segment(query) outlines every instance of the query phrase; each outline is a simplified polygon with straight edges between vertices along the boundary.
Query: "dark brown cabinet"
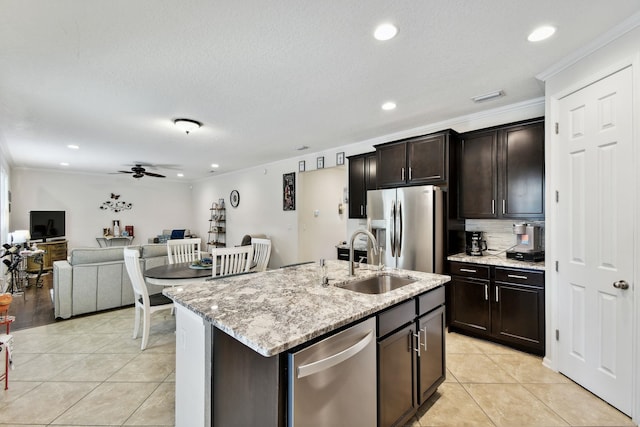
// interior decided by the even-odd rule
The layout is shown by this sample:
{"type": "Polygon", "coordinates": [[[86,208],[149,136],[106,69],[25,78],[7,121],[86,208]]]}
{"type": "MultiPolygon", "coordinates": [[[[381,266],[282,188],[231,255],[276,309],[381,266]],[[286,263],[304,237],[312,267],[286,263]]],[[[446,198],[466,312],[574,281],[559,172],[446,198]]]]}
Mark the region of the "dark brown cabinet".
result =
{"type": "Polygon", "coordinates": [[[349,156],[349,178],[348,182],[349,188],[349,218],[366,218],[366,209],[367,201],[366,197],[367,191],[376,189],[376,154],[373,152],[354,156],[349,156]]]}
{"type": "Polygon", "coordinates": [[[511,218],[544,219],[544,119],[540,118],[534,120],[466,133],[461,136],[459,155],[459,217],[464,218],[511,218]]]}
{"type": "MultiPolygon", "coordinates": [[[[367,262],[367,251],[359,250],[354,250],[354,262],[359,262],[362,260],[363,264],[367,262]]],[[[345,248],[340,248],[340,246],[337,250],[337,260],[349,261],[349,249],[345,248]]]]}
{"type": "Polygon", "coordinates": [[[519,349],[542,355],[545,349],[544,324],[544,272],[531,270],[453,262],[450,264],[452,278],[450,285],[450,329],[488,338],[519,349]]]}
{"type": "Polygon", "coordinates": [[[444,332],[444,288],[440,287],[419,296],[412,300],[398,305],[378,315],[378,426],[382,427],[403,425],[434,392],[445,379],[444,332]]]}
{"type": "Polygon", "coordinates": [[[457,141],[458,134],[451,130],[410,138],[398,141],[376,145],[377,163],[377,188],[389,188],[406,185],[429,184],[442,184],[448,181],[450,170],[449,163],[456,157],[450,155],[451,140],[457,141]]]}

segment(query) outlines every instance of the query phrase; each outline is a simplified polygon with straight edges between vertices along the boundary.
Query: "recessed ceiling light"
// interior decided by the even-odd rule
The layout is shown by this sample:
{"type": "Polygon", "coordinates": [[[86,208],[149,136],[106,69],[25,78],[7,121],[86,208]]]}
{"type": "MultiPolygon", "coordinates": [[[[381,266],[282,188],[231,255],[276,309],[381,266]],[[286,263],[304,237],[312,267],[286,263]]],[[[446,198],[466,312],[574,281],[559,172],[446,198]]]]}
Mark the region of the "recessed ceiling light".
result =
{"type": "Polygon", "coordinates": [[[182,173],[177,173],[177,176],[180,177],[184,177],[184,174],[182,173]]]}
{"type": "Polygon", "coordinates": [[[384,41],[389,40],[393,38],[397,35],[398,31],[397,27],[389,23],[385,23],[380,25],[376,28],[374,32],[374,36],[377,40],[384,41]]]}
{"type": "Polygon", "coordinates": [[[183,118],[178,118],[180,119],[175,119],[174,122],[175,126],[177,127],[188,134],[192,131],[197,129],[201,127],[203,125],[199,122],[194,120],[183,118]]]}
{"type": "Polygon", "coordinates": [[[215,163],[211,164],[211,167],[214,168],[218,168],[219,166],[219,164],[216,164],[215,163]]]}
{"type": "Polygon", "coordinates": [[[69,166],[69,163],[65,162],[61,162],[60,165],[63,166],[69,166]]]}
{"type": "Polygon", "coordinates": [[[80,147],[78,145],[72,144],[70,144],[66,146],[70,149],[78,150],[80,147]]]}
{"type": "Polygon", "coordinates": [[[528,41],[532,42],[536,42],[544,40],[552,36],[556,32],[556,28],[552,26],[542,26],[537,28],[532,32],[528,35],[528,41]]]}
{"type": "Polygon", "coordinates": [[[383,110],[388,111],[392,110],[396,108],[396,104],[394,102],[388,101],[390,102],[385,102],[381,107],[383,110]]]}

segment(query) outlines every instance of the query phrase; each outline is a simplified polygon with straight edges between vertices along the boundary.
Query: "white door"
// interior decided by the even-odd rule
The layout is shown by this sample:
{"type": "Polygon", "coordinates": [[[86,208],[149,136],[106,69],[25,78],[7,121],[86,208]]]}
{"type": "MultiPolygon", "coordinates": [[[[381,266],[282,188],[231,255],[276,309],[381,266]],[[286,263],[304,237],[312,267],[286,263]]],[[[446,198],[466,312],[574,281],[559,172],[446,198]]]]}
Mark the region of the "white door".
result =
{"type": "Polygon", "coordinates": [[[632,353],[634,229],[634,186],[632,138],[632,71],[629,67],[588,86],[564,98],[559,101],[559,170],[558,235],[559,271],[558,275],[559,297],[559,370],[569,377],[623,412],[630,415],[632,407],[632,353]]]}

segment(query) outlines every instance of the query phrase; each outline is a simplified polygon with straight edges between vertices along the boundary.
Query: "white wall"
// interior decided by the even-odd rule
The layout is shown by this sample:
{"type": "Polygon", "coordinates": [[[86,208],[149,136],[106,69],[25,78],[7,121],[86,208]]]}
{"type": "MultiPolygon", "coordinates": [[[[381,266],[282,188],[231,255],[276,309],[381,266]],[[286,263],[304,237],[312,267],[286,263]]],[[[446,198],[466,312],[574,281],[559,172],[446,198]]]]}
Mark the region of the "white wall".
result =
{"type": "Polygon", "coordinates": [[[346,231],[346,222],[348,215],[348,206],[343,203],[343,189],[346,185],[346,165],[319,170],[306,172],[299,174],[298,194],[299,246],[299,261],[316,261],[322,258],[327,259],[335,259],[337,255],[336,245],[345,239],[346,231]],[[342,215],[338,212],[340,203],[343,207],[342,215]]]}
{"type": "Polygon", "coordinates": [[[111,227],[113,220],[119,219],[121,226],[133,225],[135,235],[134,244],[141,244],[161,233],[163,229],[194,228],[190,184],[148,177],[135,179],[128,175],[99,175],[68,173],[53,171],[18,169],[14,168],[11,175],[12,207],[10,230],[29,229],[29,210],[66,210],[66,235],[70,248],[79,247],[99,247],[95,238],[101,236],[103,228],[111,227]],[[110,200],[111,193],[120,194],[120,200],[132,203],[132,209],[116,213],[99,208],[103,202],[110,200]]]}

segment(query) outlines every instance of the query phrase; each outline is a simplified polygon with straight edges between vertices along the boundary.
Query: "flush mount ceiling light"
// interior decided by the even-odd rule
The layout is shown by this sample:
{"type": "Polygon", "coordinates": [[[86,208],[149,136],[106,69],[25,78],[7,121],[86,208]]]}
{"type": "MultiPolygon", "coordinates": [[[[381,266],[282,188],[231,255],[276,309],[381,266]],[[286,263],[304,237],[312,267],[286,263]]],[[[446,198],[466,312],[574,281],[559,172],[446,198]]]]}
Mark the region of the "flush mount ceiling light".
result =
{"type": "Polygon", "coordinates": [[[398,31],[397,27],[389,23],[385,23],[380,25],[376,28],[374,32],[374,36],[377,40],[384,41],[389,40],[393,38],[397,35],[398,31]]]}
{"type": "Polygon", "coordinates": [[[396,104],[394,102],[388,101],[390,102],[384,102],[386,103],[382,104],[381,108],[386,111],[394,110],[396,108],[396,104]]]}
{"type": "Polygon", "coordinates": [[[69,144],[68,146],[67,144],[67,148],[75,150],[78,150],[80,147],[77,145],[73,144],[69,144]]]}
{"type": "Polygon", "coordinates": [[[197,121],[189,119],[181,118],[177,119],[175,119],[174,122],[175,126],[177,127],[188,134],[192,131],[197,129],[201,127],[201,123],[197,121]]]}
{"type": "Polygon", "coordinates": [[[471,98],[474,102],[481,102],[504,96],[504,92],[500,90],[492,92],[481,95],[475,96],[471,98]]]}
{"type": "Polygon", "coordinates": [[[219,164],[213,163],[212,165],[211,163],[211,168],[219,168],[219,164]]]}
{"type": "Polygon", "coordinates": [[[556,28],[552,26],[542,26],[537,28],[532,32],[529,35],[527,39],[531,42],[536,42],[544,40],[552,36],[556,32],[556,28]]]}

